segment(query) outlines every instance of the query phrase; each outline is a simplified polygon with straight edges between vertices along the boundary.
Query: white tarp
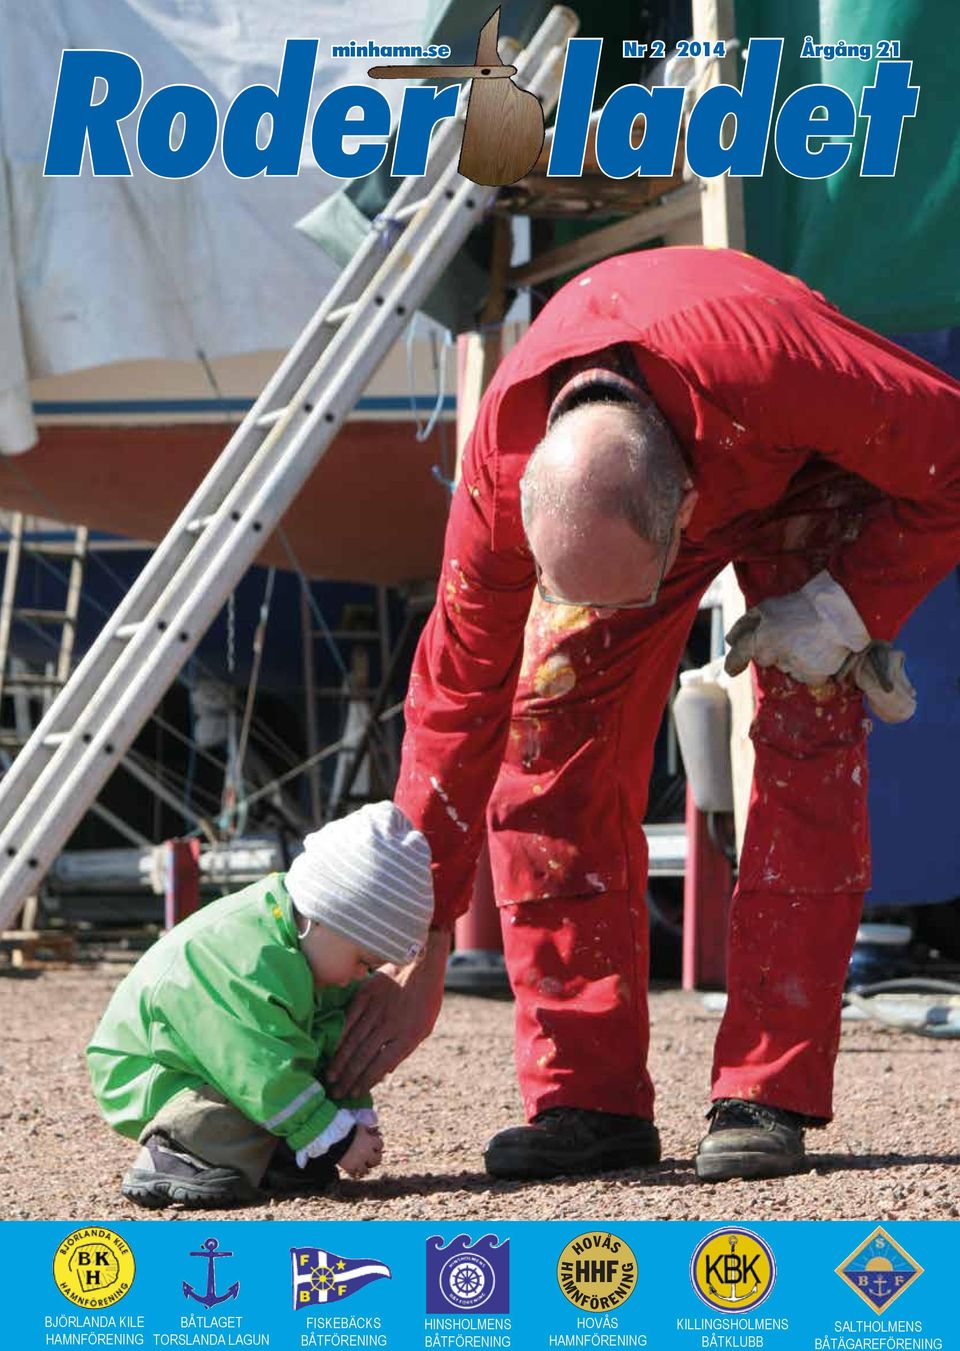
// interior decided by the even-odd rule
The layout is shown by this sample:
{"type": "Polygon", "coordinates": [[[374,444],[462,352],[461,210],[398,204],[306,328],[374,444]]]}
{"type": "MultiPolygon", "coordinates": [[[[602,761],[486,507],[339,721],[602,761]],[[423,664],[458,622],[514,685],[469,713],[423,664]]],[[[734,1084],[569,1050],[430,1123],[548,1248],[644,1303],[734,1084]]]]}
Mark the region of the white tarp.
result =
{"type": "MultiPolygon", "coordinates": [[[[366,60],[331,60],[330,44],[370,39],[382,44],[414,43],[421,37],[427,0],[406,0],[369,18],[346,0],[70,0],[0,0],[0,453],[26,450],[35,440],[27,380],[122,360],[228,355],[290,345],[336,273],[331,260],[294,229],[294,222],[342,184],[320,171],[311,156],[309,130],[315,105],[337,85],[365,82],[366,60]],[[167,181],[148,174],[136,158],[135,114],[123,126],[131,178],[93,178],[87,164],[80,178],[43,178],[42,171],[62,49],[101,48],[127,52],[141,63],[144,81],[142,102],[164,84],[197,84],[215,97],[222,118],[234,96],[251,82],[276,86],[287,38],[316,38],[320,45],[299,177],[240,180],[227,173],[218,152],[202,172],[184,181],[167,181]]],[[[383,82],[381,89],[396,109],[403,83],[383,82]]]]}

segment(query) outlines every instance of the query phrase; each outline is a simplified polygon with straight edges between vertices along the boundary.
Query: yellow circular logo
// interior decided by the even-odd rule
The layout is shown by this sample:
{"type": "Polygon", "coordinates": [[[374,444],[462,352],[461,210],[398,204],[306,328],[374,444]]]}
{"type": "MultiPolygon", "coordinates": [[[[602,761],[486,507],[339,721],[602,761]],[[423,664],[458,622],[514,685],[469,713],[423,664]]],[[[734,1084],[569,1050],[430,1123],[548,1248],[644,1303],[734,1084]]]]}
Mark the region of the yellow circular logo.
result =
{"type": "Polygon", "coordinates": [[[772,1290],[776,1277],[776,1264],[772,1251],[762,1239],[747,1229],[729,1227],[714,1232],[701,1241],[694,1253],[690,1269],[691,1280],[699,1297],[712,1308],[725,1312],[744,1312],[755,1308],[765,1300],[772,1290]]]}
{"type": "Polygon", "coordinates": [[[96,1226],[75,1230],[61,1242],[54,1257],[53,1274],[58,1288],[65,1297],[78,1306],[89,1309],[106,1308],[116,1303],[128,1293],[135,1277],[135,1261],[131,1250],[124,1240],[112,1230],[96,1226]]]}
{"type": "Polygon", "coordinates": [[[634,1291],[637,1278],[637,1263],[633,1252],[623,1240],[608,1232],[598,1231],[581,1234],[565,1246],[558,1261],[557,1278],[561,1290],[567,1299],[579,1308],[594,1312],[614,1309],[625,1302],[634,1291]]]}

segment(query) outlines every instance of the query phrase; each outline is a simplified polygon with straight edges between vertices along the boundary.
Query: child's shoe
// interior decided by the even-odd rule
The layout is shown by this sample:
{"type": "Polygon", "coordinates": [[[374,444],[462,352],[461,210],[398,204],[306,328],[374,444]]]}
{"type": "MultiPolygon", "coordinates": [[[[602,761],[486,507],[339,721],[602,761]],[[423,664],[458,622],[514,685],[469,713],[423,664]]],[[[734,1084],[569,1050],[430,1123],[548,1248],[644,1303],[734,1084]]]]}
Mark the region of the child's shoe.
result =
{"type": "Polygon", "coordinates": [[[242,1174],[232,1168],[211,1166],[187,1152],[163,1134],[155,1133],[144,1142],[132,1168],[125,1174],[121,1187],[122,1194],[136,1204],[149,1208],[160,1208],[175,1202],[189,1208],[214,1208],[254,1200],[257,1192],[242,1174]]]}
{"type": "Polygon", "coordinates": [[[295,1154],[285,1142],[281,1141],[275,1150],[261,1183],[261,1190],[273,1196],[313,1196],[326,1192],[339,1178],[338,1170],[328,1154],[309,1160],[304,1168],[298,1167],[295,1154]]]}

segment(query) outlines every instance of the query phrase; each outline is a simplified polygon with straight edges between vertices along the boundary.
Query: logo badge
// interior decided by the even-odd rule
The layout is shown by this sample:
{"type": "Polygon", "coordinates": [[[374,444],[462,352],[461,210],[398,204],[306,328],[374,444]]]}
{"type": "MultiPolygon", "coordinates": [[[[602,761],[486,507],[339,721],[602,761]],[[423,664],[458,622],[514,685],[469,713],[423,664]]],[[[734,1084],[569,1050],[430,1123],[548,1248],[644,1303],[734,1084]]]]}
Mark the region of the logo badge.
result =
{"type": "Polygon", "coordinates": [[[441,79],[466,76],[471,79],[471,90],[465,118],[458,170],[462,176],[482,185],[504,186],[518,181],[534,168],[544,144],[545,123],[542,105],[535,95],[513,84],[516,66],[501,64],[498,49],[500,10],[499,5],[480,31],[474,67],[452,67],[442,65],[401,65],[372,67],[367,74],[378,79],[441,79]]]}
{"type": "Polygon", "coordinates": [[[881,1227],[877,1227],[836,1269],[836,1273],[877,1313],[885,1311],[923,1272],[923,1268],[881,1227]]]}
{"type": "Polygon", "coordinates": [[[764,1302],[772,1291],[776,1278],[776,1264],[772,1251],[762,1239],[751,1231],[736,1227],[729,1227],[715,1231],[702,1240],[694,1252],[690,1268],[691,1283],[701,1300],[712,1308],[724,1312],[744,1312],[755,1308],[764,1302]]]}
{"type": "Polygon", "coordinates": [[[356,1293],[370,1282],[384,1277],[391,1278],[391,1269],[383,1263],[373,1259],[349,1259],[325,1250],[309,1247],[290,1249],[292,1259],[293,1303],[295,1310],[318,1304],[336,1303],[356,1293]]]}
{"type": "Polygon", "coordinates": [[[61,1242],[54,1259],[53,1274],[59,1290],[71,1302],[85,1309],[102,1309],[115,1304],[127,1294],[133,1282],[136,1268],[132,1251],[124,1240],[112,1230],[97,1226],[91,1226],[74,1231],[61,1242]]]}
{"type": "Polygon", "coordinates": [[[458,1235],[445,1249],[442,1237],[433,1235],[427,1239],[426,1292],[427,1313],[509,1313],[509,1239],[500,1243],[495,1235],[489,1234],[473,1242],[465,1235],[458,1235]]]}
{"type": "Polygon", "coordinates": [[[637,1263],[633,1251],[623,1240],[611,1233],[599,1231],[582,1234],[568,1243],[561,1253],[557,1264],[557,1281],[565,1297],[578,1308],[599,1311],[611,1310],[624,1303],[634,1291],[637,1279],[637,1263]]]}
{"type": "Polygon", "coordinates": [[[234,1255],[231,1251],[219,1250],[218,1240],[211,1238],[204,1241],[200,1250],[191,1252],[190,1256],[207,1258],[206,1287],[204,1293],[199,1293],[185,1280],[182,1286],[184,1298],[192,1298],[208,1309],[238,1296],[240,1287],[239,1281],[235,1282],[223,1293],[217,1293],[216,1286],[215,1260],[222,1258],[228,1258],[234,1255]]]}

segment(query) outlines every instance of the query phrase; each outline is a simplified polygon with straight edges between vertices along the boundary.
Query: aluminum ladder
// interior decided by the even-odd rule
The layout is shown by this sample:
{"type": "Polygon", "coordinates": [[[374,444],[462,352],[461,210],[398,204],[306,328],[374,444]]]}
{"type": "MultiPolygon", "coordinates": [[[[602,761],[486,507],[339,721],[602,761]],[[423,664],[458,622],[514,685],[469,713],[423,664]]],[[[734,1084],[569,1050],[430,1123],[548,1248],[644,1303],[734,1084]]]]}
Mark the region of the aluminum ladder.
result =
{"type": "MultiPolygon", "coordinates": [[[[88,544],[88,529],[73,526],[71,539],[55,544],[30,540],[25,514],[17,512],[10,518],[2,592],[0,596],[0,701],[7,694],[15,705],[26,705],[38,697],[49,707],[56,692],[62,689],[70,676],[88,544]],[[31,557],[55,556],[69,561],[68,573],[62,577],[65,595],[62,608],[36,607],[16,603],[22,558],[31,557]],[[28,670],[11,651],[13,628],[17,622],[39,629],[59,631],[59,643],[49,634],[57,649],[56,661],[44,673],[28,670]]],[[[30,738],[24,727],[32,720],[29,707],[17,707],[14,727],[0,726],[0,750],[19,750],[30,738]]]]}
{"type": "MultiPolygon", "coordinates": [[[[457,115],[436,129],[426,175],[404,180],[389,205],[239,427],[127,595],[54,702],[0,784],[0,930],[38,885],[63,844],[288,508],[407,323],[496,196],[496,189],[480,187],[458,175],[457,166],[468,86],[464,87],[457,115]]],[[[566,43],[579,26],[575,13],[559,5],[550,11],[528,45],[516,58],[518,82],[551,110],[558,96],[566,43]]]]}

